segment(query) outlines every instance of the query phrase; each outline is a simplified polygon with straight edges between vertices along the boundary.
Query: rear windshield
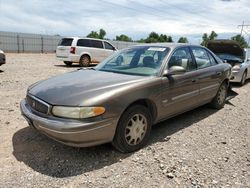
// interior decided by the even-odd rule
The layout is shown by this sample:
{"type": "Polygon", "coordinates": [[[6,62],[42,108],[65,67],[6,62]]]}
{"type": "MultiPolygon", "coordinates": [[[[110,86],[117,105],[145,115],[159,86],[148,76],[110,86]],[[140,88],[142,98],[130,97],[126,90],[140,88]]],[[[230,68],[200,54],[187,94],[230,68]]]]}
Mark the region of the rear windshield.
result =
{"type": "Polygon", "coordinates": [[[61,40],[58,45],[61,46],[71,46],[73,39],[74,38],[65,38],[61,39],[61,40]]]}

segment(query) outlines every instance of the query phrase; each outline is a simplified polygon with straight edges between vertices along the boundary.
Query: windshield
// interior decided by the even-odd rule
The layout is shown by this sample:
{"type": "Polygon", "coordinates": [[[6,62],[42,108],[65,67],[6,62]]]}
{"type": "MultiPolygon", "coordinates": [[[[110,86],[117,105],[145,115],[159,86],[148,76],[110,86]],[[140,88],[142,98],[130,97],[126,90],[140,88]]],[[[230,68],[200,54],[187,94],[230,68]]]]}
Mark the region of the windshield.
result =
{"type": "Polygon", "coordinates": [[[134,47],[120,51],[116,53],[112,56],[105,60],[94,68],[97,70],[102,71],[114,72],[116,73],[127,74],[136,75],[149,76],[156,75],[159,71],[162,64],[163,60],[169,52],[169,48],[165,47],[141,46],[137,47],[134,47]]]}

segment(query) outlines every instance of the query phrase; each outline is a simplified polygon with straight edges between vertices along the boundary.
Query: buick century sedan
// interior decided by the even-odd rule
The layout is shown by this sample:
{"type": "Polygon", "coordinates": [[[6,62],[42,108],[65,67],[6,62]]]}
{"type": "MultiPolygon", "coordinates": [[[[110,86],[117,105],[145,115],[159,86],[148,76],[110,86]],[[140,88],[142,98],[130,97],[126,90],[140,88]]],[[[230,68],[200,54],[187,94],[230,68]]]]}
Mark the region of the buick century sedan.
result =
{"type": "Polygon", "coordinates": [[[117,52],[93,68],[86,68],[54,77],[34,84],[28,88],[26,97],[20,104],[22,113],[30,125],[42,133],[55,140],[64,144],[77,147],[84,147],[97,145],[111,142],[115,148],[122,152],[133,152],[145,146],[148,141],[152,125],[205,104],[210,103],[212,107],[219,109],[223,108],[227,94],[231,72],[231,66],[223,62],[209,50],[203,47],[199,46],[184,44],[151,44],[134,46],[117,52]]]}

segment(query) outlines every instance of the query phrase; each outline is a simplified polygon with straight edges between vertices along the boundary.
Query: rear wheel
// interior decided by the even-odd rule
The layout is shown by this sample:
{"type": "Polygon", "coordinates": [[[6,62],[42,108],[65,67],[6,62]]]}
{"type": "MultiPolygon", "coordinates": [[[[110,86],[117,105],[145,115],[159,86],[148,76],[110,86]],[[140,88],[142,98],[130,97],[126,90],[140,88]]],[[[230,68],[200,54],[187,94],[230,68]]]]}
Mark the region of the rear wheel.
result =
{"type": "Polygon", "coordinates": [[[242,87],[244,85],[246,81],[247,73],[245,70],[242,76],[242,78],[240,84],[242,87]]]}
{"type": "Polygon", "coordinates": [[[80,59],[80,63],[79,61],[80,66],[84,67],[88,67],[90,64],[90,59],[87,55],[83,55],[80,59]]]}
{"type": "Polygon", "coordinates": [[[64,64],[68,66],[71,66],[72,64],[72,62],[66,61],[64,61],[64,64]]]}
{"type": "Polygon", "coordinates": [[[115,135],[112,143],[115,148],[120,151],[124,153],[132,152],[137,150],[141,148],[146,145],[146,144],[149,139],[150,133],[151,131],[152,119],[148,109],[144,106],[140,105],[134,105],[125,111],[119,120],[115,135]]]}
{"type": "Polygon", "coordinates": [[[211,103],[211,107],[216,109],[220,109],[224,107],[227,95],[228,88],[226,83],[224,82],[223,82],[220,87],[214,99],[213,99],[211,103]]]}

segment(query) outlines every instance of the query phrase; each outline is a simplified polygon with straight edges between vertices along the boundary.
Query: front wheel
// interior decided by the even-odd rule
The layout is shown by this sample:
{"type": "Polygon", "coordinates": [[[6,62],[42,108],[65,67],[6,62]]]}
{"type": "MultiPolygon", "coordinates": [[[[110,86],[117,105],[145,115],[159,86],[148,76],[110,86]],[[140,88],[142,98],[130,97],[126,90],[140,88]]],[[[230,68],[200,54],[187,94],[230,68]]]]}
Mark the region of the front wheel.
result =
{"type": "Polygon", "coordinates": [[[243,86],[244,85],[246,81],[247,73],[248,72],[244,71],[240,84],[240,86],[243,86]]]}
{"type": "Polygon", "coordinates": [[[112,143],[115,148],[121,152],[125,153],[132,152],[138,150],[144,146],[145,146],[149,138],[151,130],[152,120],[151,115],[146,107],[141,105],[134,105],[125,111],[121,117],[118,123],[115,135],[112,143]]]}
{"type": "Polygon", "coordinates": [[[228,88],[226,83],[224,82],[223,82],[220,87],[216,95],[212,101],[211,103],[211,107],[216,109],[220,109],[224,107],[227,95],[228,88]]]}

